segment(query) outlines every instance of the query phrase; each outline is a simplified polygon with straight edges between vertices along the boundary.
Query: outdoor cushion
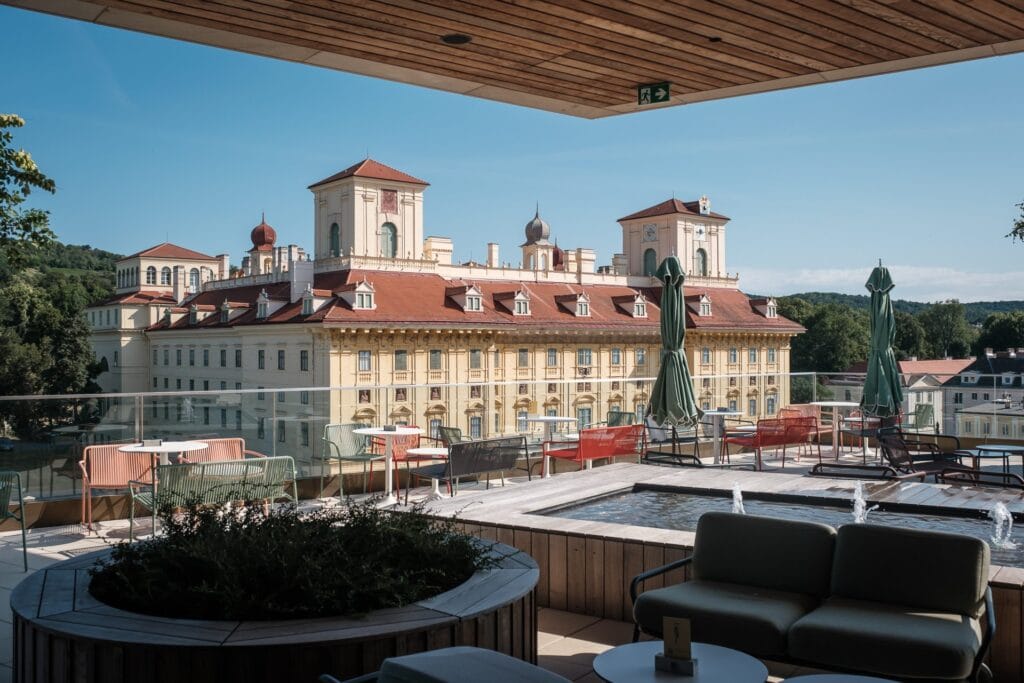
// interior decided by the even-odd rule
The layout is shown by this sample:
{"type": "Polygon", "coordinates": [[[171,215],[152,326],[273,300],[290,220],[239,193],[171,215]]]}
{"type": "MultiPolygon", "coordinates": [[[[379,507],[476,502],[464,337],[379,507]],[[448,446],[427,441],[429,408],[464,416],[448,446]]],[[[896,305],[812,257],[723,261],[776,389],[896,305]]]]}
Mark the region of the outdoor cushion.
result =
{"type": "Polygon", "coordinates": [[[836,533],[832,527],[817,523],[777,519],[768,517],[717,512],[707,512],[698,521],[693,557],[693,576],[698,579],[758,587],[778,591],[823,597],[828,595],[836,533]]]}
{"type": "Polygon", "coordinates": [[[518,659],[494,651],[472,647],[451,647],[416,654],[389,658],[384,661],[377,677],[377,683],[495,683],[503,681],[522,681],[526,683],[569,683],[567,679],[518,659]]]}
{"type": "Polygon", "coordinates": [[[700,580],[695,580],[660,589],[648,590],[637,598],[634,608],[634,618],[647,633],[660,634],[665,616],[690,618],[693,640],[736,649],[761,657],[783,656],[786,652],[786,634],[791,625],[820,604],[816,598],[805,594],[776,591],[743,585],[700,580]]]}
{"type": "Polygon", "coordinates": [[[989,547],[984,541],[963,535],[874,525],[849,524],[839,528],[832,574],[832,596],[912,606],[918,608],[978,616],[983,608],[989,570],[989,547]]]}
{"type": "Polygon", "coordinates": [[[825,604],[797,621],[789,631],[789,653],[792,658],[833,668],[845,668],[896,677],[960,680],[969,676],[981,642],[980,625],[977,620],[953,613],[923,610],[896,605],[829,597],[825,604]]]}

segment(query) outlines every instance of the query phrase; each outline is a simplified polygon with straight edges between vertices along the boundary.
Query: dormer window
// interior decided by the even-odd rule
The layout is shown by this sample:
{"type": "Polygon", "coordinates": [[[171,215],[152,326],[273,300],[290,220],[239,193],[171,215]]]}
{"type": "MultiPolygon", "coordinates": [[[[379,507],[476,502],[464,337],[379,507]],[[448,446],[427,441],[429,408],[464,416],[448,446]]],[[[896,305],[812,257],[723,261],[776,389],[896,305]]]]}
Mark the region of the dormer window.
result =
{"type": "Polygon", "coordinates": [[[221,306],[220,311],[220,322],[225,323],[229,322],[230,316],[230,305],[226,299],[225,299],[221,306]]]}
{"type": "Polygon", "coordinates": [[[768,303],[766,310],[766,318],[778,318],[777,306],[773,301],[768,303]]]}
{"type": "Polygon", "coordinates": [[[707,317],[712,315],[711,299],[705,294],[700,297],[698,312],[699,316],[703,317],[707,317]]]}
{"type": "Polygon", "coordinates": [[[356,294],[354,308],[359,309],[374,309],[374,296],[373,292],[357,292],[356,294]]]}
{"type": "Polygon", "coordinates": [[[588,294],[582,293],[577,296],[575,314],[578,317],[590,317],[590,300],[588,294]]]}
{"type": "Polygon", "coordinates": [[[257,300],[257,319],[261,320],[267,318],[269,314],[269,298],[265,290],[262,290],[257,300]]]}
{"type": "Polygon", "coordinates": [[[647,318],[646,300],[642,295],[638,295],[634,302],[633,311],[633,317],[638,318],[647,318]]]}
{"type": "Polygon", "coordinates": [[[466,300],[466,304],[465,311],[482,311],[482,296],[478,295],[467,295],[466,300]]]}
{"type": "Polygon", "coordinates": [[[530,315],[530,301],[528,296],[524,291],[520,290],[516,294],[514,298],[514,308],[513,306],[514,315],[524,315],[522,316],[530,315]]]}
{"type": "Polygon", "coordinates": [[[311,315],[313,312],[313,299],[311,295],[303,297],[302,306],[302,315],[307,316],[311,315]]]}
{"type": "Polygon", "coordinates": [[[197,324],[198,320],[198,308],[196,304],[190,305],[189,314],[189,324],[193,325],[197,324]]]}
{"type": "Polygon", "coordinates": [[[354,310],[370,310],[375,309],[375,290],[372,284],[365,279],[357,283],[351,283],[336,291],[335,294],[344,300],[354,310]]]}
{"type": "Polygon", "coordinates": [[[962,382],[965,384],[976,384],[978,379],[978,374],[974,373],[967,373],[962,376],[962,382]]]}

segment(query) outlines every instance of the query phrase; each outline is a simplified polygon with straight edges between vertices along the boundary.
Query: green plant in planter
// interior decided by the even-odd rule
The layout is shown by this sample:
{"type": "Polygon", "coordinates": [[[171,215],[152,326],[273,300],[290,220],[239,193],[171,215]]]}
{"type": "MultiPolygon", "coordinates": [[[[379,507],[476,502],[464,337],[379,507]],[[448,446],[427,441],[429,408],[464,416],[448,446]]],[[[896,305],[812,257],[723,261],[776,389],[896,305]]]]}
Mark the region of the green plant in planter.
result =
{"type": "Polygon", "coordinates": [[[405,513],[379,509],[373,500],[360,503],[348,502],[344,507],[301,514],[292,505],[265,513],[260,505],[213,508],[190,506],[183,512],[165,508],[159,512],[165,533],[152,540],[115,546],[110,558],[92,570],[91,593],[99,600],[124,610],[175,618],[247,620],[359,615],[383,608],[403,606],[449,590],[494,563],[483,544],[456,530],[456,519],[437,520],[424,514],[420,505],[405,513]]]}

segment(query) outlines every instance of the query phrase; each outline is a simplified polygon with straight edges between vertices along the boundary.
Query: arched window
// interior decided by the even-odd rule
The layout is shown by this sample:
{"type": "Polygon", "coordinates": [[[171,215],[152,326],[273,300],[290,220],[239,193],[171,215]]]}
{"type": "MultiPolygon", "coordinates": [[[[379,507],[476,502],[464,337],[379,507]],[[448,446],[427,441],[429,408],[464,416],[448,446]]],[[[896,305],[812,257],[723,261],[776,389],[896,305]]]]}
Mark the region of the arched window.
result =
{"type": "Polygon", "coordinates": [[[340,247],[340,229],[337,223],[332,223],[329,230],[329,234],[330,244],[329,248],[331,257],[339,257],[341,252],[340,247]]]}
{"type": "Polygon", "coordinates": [[[119,270],[118,270],[116,275],[117,283],[117,287],[120,288],[123,286],[123,271],[119,270]]]}
{"type": "Polygon", "coordinates": [[[546,254],[540,254],[540,271],[547,271],[548,267],[548,260],[546,254]]]}
{"type": "Polygon", "coordinates": [[[654,276],[657,270],[657,256],[655,250],[650,248],[645,251],[643,257],[643,275],[654,276]]]}
{"type": "Polygon", "coordinates": [[[700,248],[696,250],[695,256],[694,269],[696,275],[706,277],[708,273],[707,253],[704,249],[700,248]]]}
{"type": "Polygon", "coordinates": [[[189,275],[189,285],[193,292],[198,292],[200,287],[200,271],[196,268],[191,268],[189,275]]]}
{"type": "Polygon", "coordinates": [[[153,265],[146,268],[146,284],[156,285],[156,269],[153,265]]]}
{"type": "Polygon", "coordinates": [[[397,228],[393,223],[387,222],[381,226],[380,237],[380,244],[381,256],[387,258],[395,258],[397,255],[397,228]]]}
{"type": "Polygon", "coordinates": [[[272,260],[269,258],[265,258],[263,262],[263,273],[269,273],[272,268],[272,260]]]}
{"type": "Polygon", "coordinates": [[[172,285],[171,276],[171,268],[164,266],[161,271],[161,285],[172,285]]]}

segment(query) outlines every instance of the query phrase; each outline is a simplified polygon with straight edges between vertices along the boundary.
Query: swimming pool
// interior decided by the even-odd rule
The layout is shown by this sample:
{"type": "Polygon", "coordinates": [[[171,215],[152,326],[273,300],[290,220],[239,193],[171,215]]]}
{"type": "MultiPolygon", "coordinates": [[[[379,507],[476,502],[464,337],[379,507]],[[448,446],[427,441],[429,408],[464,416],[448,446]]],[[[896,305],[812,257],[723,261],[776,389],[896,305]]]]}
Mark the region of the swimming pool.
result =
{"type": "MultiPolygon", "coordinates": [[[[635,490],[544,512],[548,516],[678,530],[695,530],[699,516],[708,511],[732,511],[731,493],[710,494],[657,490],[639,488],[635,490]]],[[[868,523],[916,528],[965,534],[987,541],[992,551],[992,564],[1024,568],[1024,544],[1016,527],[1011,538],[1015,547],[996,547],[992,540],[994,523],[991,519],[876,510],[868,513],[868,523]]],[[[835,526],[852,523],[852,500],[847,507],[748,498],[743,501],[746,513],[796,520],[815,521],[835,526]]]]}

